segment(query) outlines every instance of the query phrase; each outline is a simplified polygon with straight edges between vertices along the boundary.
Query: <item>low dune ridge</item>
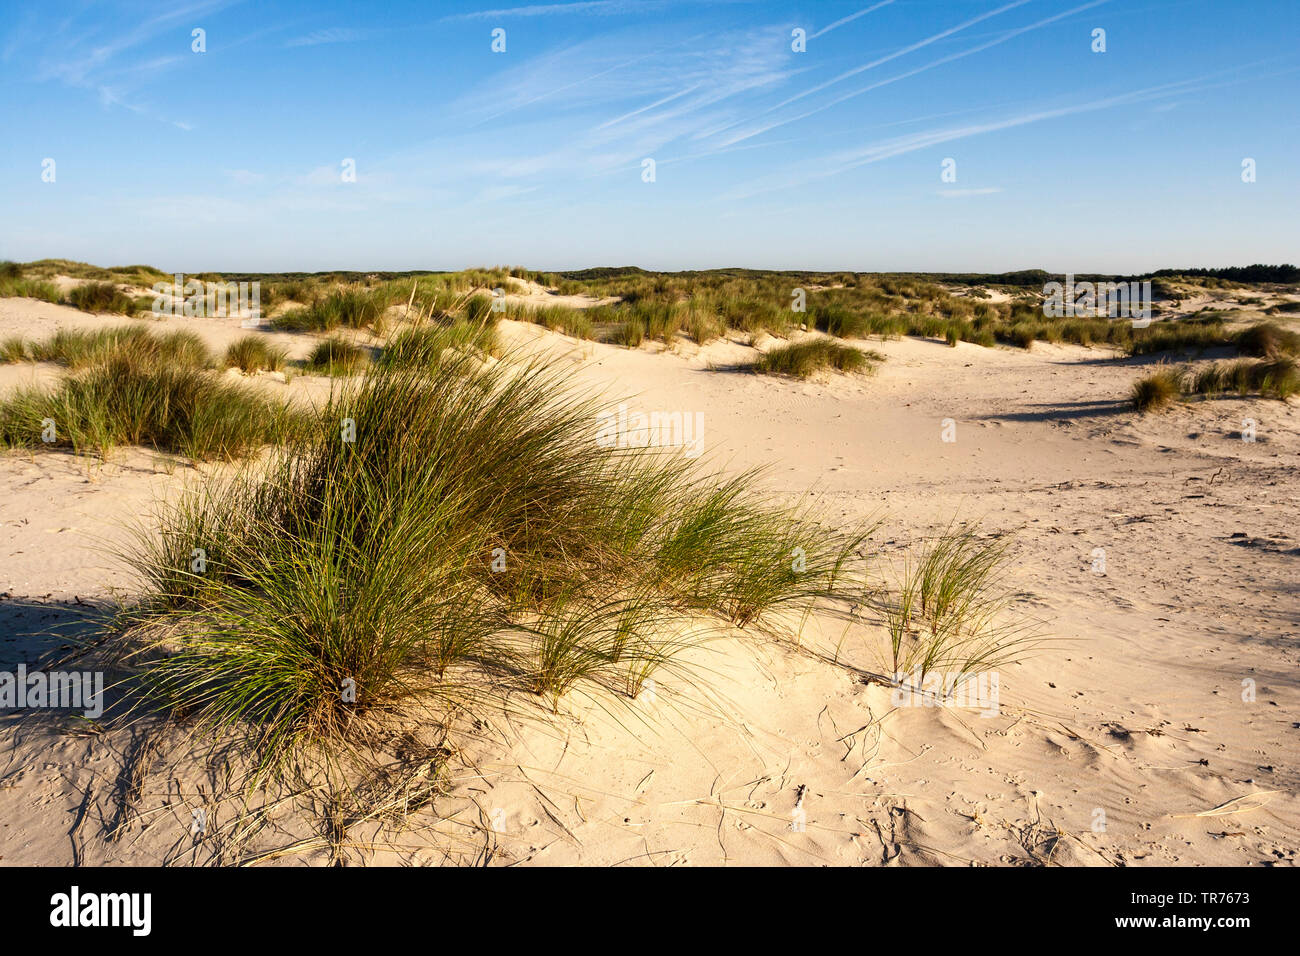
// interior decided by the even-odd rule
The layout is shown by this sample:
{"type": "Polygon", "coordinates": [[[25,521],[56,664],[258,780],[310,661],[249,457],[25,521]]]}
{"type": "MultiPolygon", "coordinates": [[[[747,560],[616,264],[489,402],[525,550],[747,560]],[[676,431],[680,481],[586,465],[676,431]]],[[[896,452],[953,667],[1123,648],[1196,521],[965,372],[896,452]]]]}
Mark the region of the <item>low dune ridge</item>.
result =
{"type": "MultiPolygon", "coordinates": [[[[634,298],[609,283],[484,273],[419,306],[418,278],[393,278],[378,320],[321,333],[283,331],[274,320],[304,304],[283,296],[251,333],[238,316],[195,319],[97,315],[29,298],[0,298],[0,337],[42,342],[59,331],[123,326],[196,332],[219,365],[230,344],[255,333],[301,363],[332,333],[378,357],[396,331],[503,287],[506,293],[490,351],[460,343],[487,362],[543,361],[577,392],[599,394],[632,414],[697,416],[700,458],[729,475],[760,468],[759,487],[783,506],[816,502],[834,525],[874,528],[862,557],[863,601],[788,622],[798,641],[760,634],[703,638],[633,699],[570,694],[547,717],[505,710],[391,757],[404,770],[436,762],[439,785],[420,787],[412,771],[353,795],[372,808],[323,838],[328,799],[282,780],[248,791],[237,737],[196,747],[182,717],[153,713],[119,725],[48,713],[0,715],[8,756],[0,776],[0,857],[10,864],[305,862],[704,865],[1294,865],[1300,844],[1297,560],[1300,556],[1300,412],[1295,403],[1236,393],[1175,401],[1163,413],[1140,414],[1128,400],[1134,382],[1170,356],[1035,339],[1029,349],[907,334],[835,336],[796,315],[788,328],[733,328],[691,336],[685,311],[655,333],[651,309],[635,348],[603,334],[634,321],[615,309],[634,298]],[[940,706],[922,688],[889,686],[889,631],[878,605],[955,522],[969,522],[976,540],[1006,547],[1005,609],[1042,642],[963,700],[940,706]],[[802,378],[754,373],[755,360],[785,343],[824,339],[871,354],[871,375],[821,368],[802,378]],[[537,319],[547,306],[595,318],[590,336],[537,319]]],[[[20,447],[0,455],[0,599],[5,669],[69,657],[89,610],[132,598],[141,582],[108,554],[163,501],[235,467],[126,445],[101,456],[20,447]]],[[[1271,286],[1252,291],[1168,279],[1166,319],[1222,311],[1223,340],[1179,358],[1195,367],[1226,357],[1237,332],[1270,320],[1289,330],[1294,292],[1271,286]]],[[[220,372],[303,411],[325,407],[341,381],[296,365],[289,371],[220,372]]],[[[67,372],[53,361],[0,364],[0,400],[27,386],[54,388],[67,372]]],[[[1009,304],[1017,290],[990,285],[989,302],[1009,304]]],[[[90,280],[55,275],[60,290],[90,280]]]]}

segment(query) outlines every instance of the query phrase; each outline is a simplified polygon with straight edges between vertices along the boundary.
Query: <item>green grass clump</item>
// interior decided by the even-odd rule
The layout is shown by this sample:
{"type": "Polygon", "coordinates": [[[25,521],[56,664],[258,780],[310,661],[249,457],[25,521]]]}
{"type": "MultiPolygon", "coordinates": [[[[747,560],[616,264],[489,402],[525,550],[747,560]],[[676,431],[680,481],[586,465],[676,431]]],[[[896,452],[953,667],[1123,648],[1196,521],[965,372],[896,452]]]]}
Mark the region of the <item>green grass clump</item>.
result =
{"type": "Polygon", "coordinates": [[[1300,364],[1287,354],[1268,359],[1242,359],[1210,363],[1196,370],[1164,367],[1139,380],[1132,388],[1131,399],[1135,409],[1141,412],[1165,408],[1182,395],[1219,396],[1232,393],[1244,397],[1254,394],[1285,401],[1300,392],[1300,364]]]}
{"type": "Polygon", "coordinates": [[[1300,371],[1295,360],[1289,356],[1280,356],[1272,359],[1260,360],[1245,359],[1229,362],[1216,362],[1201,369],[1184,382],[1184,388],[1191,394],[1211,396],[1233,392],[1242,396],[1257,393],[1263,397],[1285,400],[1300,391],[1300,371]]]}
{"type": "Polygon", "coordinates": [[[590,341],[596,338],[596,329],[591,317],[582,310],[573,310],[573,314],[567,319],[563,331],[567,334],[576,338],[590,341]]]}
{"type": "Polygon", "coordinates": [[[334,393],[311,435],[289,445],[264,466],[177,504],[133,557],[151,590],[125,617],[128,645],[152,648],[141,660],[149,700],[180,708],[209,730],[239,727],[252,736],[268,766],[305,746],[362,747],[405,720],[440,720],[447,710],[530,694],[551,709],[572,692],[634,695],[655,669],[668,668],[680,680],[678,653],[703,620],[775,630],[826,595],[839,594],[864,533],[833,530],[812,512],[769,504],[756,492],[753,476],[720,478],[684,457],[593,442],[593,423],[602,408],[565,390],[563,369],[483,367],[470,356],[451,354],[435,364],[379,362],[334,393]],[[201,547],[209,557],[204,573],[190,572],[190,554],[201,547]]]}
{"type": "Polygon", "coordinates": [[[471,297],[467,303],[468,309],[451,309],[447,317],[459,317],[464,310],[468,321],[487,324],[501,317],[541,325],[551,331],[560,332],[579,338],[592,339],[595,333],[592,317],[584,310],[562,305],[544,305],[539,307],[518,303],[506,303],[503,311],[498,314],[484,308],[490,305],[492,298],[480,295],[471,297]]]}
{"type": "Polygon", "coordinates": [[[725,337],[727,330],[726,324],[717,314],[706,307],[695,303],[689,303],[684,325],[687,334],[698,344],[702,346],[713,340],[725,337]]]}
{"type": "Polygon", "coordinates": [[[74,374],[52,390],[37,387],[21,390],[0,403],[0,443],[7,447],[70,447],[78,452],[94,451],[102,455],[120,445],[143,445],[201,460],[228,460],[252,454],[266,444],[283,439],[294,428],[293,416],[258,393],[221,379],[216,373],[192,366],[160,364],[138,354],[120,353],[74,374]],[[42,433],[53,423],[55,441],[46,441],[42,433]]]}
{"type": "Polygon", "coordinates": [[[351,375],[361,370],[368,362],[369,354],[367,349],[338,337],[330,337],[319,342],[310,354],[304,366],[305,370],[312,373],[332,376],[351,375]]]}
{"type": "Polygon", "coordinates": [[[905,567],[896,593],[888,598],[884,608],[889,644],[887,664],[895,681],[923,680],[932,673],[945,675],[944,697],[973,675],[1018,661],[1039,642],[1032,626],[1014,620],[1008,615],[1014,600],[1004,582],[1007,565],[1007,543],[999,539],[983,539],[972,526],[953,524],[922,547],[917,561],[905,567]]]}
{"type": "Polygon", "coordinates": [[[1217,362],[1206,366],[1197,371],[1191,381],[1189,391],[1194,394],[1215,395],[1231,391],[1247,395],[1251,389],[1250,365],[1254,364],[1246,359],[1234,362],[1217,362]]]}
{"type": "Polygon", "coordinates": [[[310,304],[316,297],[315,289],[311,283],[303,280],[290,280],[283,282],[277,283],[272,286],[264,286],[262,291],[264,296],[270,287],[272,296],[275,301],[287,300],[302,304],[310,304]]]}
{"type": "Polygon", "coordinates": [[[866,331],[870,334],[878,335],[884,338],[896,338],[911,332],[908,320],[903,316],[869,313],[865,316],[866,324],[866,331]]]}
{"type": "Polygon", "coordinates": [[[135,299],[123,292],[111,282],[89,282],[71,288],[66,295],[67,303],[80,310],[92,313],[101,313],[134,314],[136,307],[135,299]]]}
{"type": "Polygon", "coordinates": [[[496,326],[457,320],[445,325],[437,324],[425,325],[404,329],[390,338],[376,361],[380,365],[387,367],[425,367],[440,364],[448,350],[458,351],[473,350],[488,356],[498,350],[496,326]]]}
{"type": "Polygon", "coordinates": [[[151,266],[143,265],[133,265],[105,268],[65,259],[45,259],[27,263],[22,267],[24,272],[33,274],[45,280],[58,275],[65,275],[74,278],[148,287],[161,280],[170,279],[171,276],[151,266]]]}
{"type": "Polygon", "coordinates": [[[1133,385],[1130,395],[1130,399],[1135,410],[1141,413],[1160,410],[1170,406],[1181,394],[1184,372],[1179,368],[1163,367],[1141,378],[1133,385]]]}
{"type": "Polygon", "coordinates": [[[613,327],[609,332],[606,340],[611,343],[631,348],[637,348],[644,342],[647,332],[644,324],[639,318],[631,318],[613,327]]]}
{"type": "Polygon", "coordinates": [[[262,336],[249,334],[231,343],[227,348],[224,359],[225,368],[235,367],[246,373],[250,374],[260,371],[281,371],[287,362],[288,354],[286,350],[269,342],[262,336]]]}
{"type": "Polygon", "coordinates": [[[561,332],[578,337],[590,338],[593,327],[589,317],[581,310],[553,305],[543,307],[527,313],[526,318],[551,330],[561,332]]]}
{"type": "Polygon", "coordinates": [[[646,301],[638,301],[630,304],[626,310],[629,315],[628,322],[637,324],[643,329],[646,337],[656,340],[666,341],[671,340],[682,327],[686,316],[685,310],[677,303],[646,301]]]}
{"type": "Polygon", "coordinates": [[[1006,334],[1008,340],[1016,346],[1026,350],[1030,349],[1039,336],[1038,326],[1033,323],[1021,322],[1011,327],[1006,334]]]}
{"type": "Polygon", "coordinates": [[[385,312],[395,301],[396,289],[385,287],[370,289],[354,286],[335,289],[314,299],[305,307],[288,311],[276,317],[273,324],[278,329],[303,332],[328,332],[340,327],[359,329],[370,326],[378,331],[382,328],[385,312]]]}
{"type": "Polygon", "coordinates": [[[494,324],[501,315],[493,310],[493,296],[485,294],[473,294],[459,304],[459,308],[453,308],[449,314],[443,316],[443,318],[461,318],[470,323],[487,325],[494,324]]]}
{"type": "Polygon", "coordinates": [[[844,372],[856,372],[870,369],[872,361],[883,361],[883,356],[876,352],[868,352],[824,338],[814,338],[800,342],[781,345],[770,350],[753,364],[753,370],[765,374],[780,374],[805,379],[820,369],[832,369],[844,372]]]}
{"type": "Polygon", "coordinates": [[[0,344],[0,363],[16,363],[31,360],[32,357],[25,340],[22,336],[8,336],[0,344]]]}
{"type": "Polygon", "coordinates": [[[1263,396],[1285,400],[1300,392],[1300,370],[1295,359],[1286,356],[1259,363],[1256,367],[1255,373],[1257,377],[1258,389],[1263,396]]]}
{"type": "Polygon", "coordinates": [[[781,294],[770,297],[723,292],[704,297],[727,327],[754,334],[765,332],[775,335],[783,335],[796,328],[799,315],[790,310],[788,294],[781,294]]]}
{"type": "Polygon", "coordinates": [[[843,338],[865,338],[872,330],[871,317],[863,312],[854,310],[846,306],[833,304],[814,306],[809,317],[809,327],[843,338]]]}
{"type": "Polygon", "coordinates": [[[137,325],[112,327],[92,330],[62,329],[46,340],[38,342],[22,342],[16,339],[7,340],[3,352],[5,362],[27,360],[58,363],[73,369],[81,369],[116,356],[132,357],[139,360],[198,368],[206,367],[211,364],[211,357],[204,342],[196,333],[182,330],[156,335],[146,327],[137,325]]]}
{"type": "MultiPolygon", "coordinates": [[[[1221,317],[1208,317],[1203,321],[1159,321],[1144,329],[1134,329],[1131,333],[1131,341],[1127,349],[1131,355],[1145,355],[1166,352],[1202,352],[1208,349],[1233,345],[1235,334],[1228,331],[1221,317]]],[[[1119,323],[1121,329],[1127,323],[1119,323]]]]}
{"type": "Polygon", "coordinates": [[[52,303],[58,303],[61,297],[57,287],[52,282],[25,278],[22,267],[16,263],[7,261],[0,264],[0,297],[21,297],[32,298],[52,303]]]}
{"type": "Polygon", "coordinates": [[[38,361],[53,361],[74,368],[82,368],[114,356],[122,355],[155,362],[187,367],[201,368],[211,365],[211,356],[202,338],[193,332],[181,330],[156,335],[140,325],[90,331],[60,330],[48,342],[32,345],[32,352],[38,361]]]}
{"type": "Polygon", "coordinates": [[[1243,330],[1238,334],[1236,342],[1239,352],[1244,355],[1263,358],[1276,358],[1280,356],[1292,356],[1300,354],[1300,334],[1292,330],[1282,328],[1275,323],[1266,322],[1257,324],[1243,330]]]}
{"type": "Polygon", "coordinates": [[[600,330],[603,341],[635,348],[647,339],[666,341],[672,340],[688,321],[691,314],[691,306],[674,302],[663,302],[646,299],[635,299],[629,302],[601,306],[586,310],[585,316],[595,328],[600,330]]]}

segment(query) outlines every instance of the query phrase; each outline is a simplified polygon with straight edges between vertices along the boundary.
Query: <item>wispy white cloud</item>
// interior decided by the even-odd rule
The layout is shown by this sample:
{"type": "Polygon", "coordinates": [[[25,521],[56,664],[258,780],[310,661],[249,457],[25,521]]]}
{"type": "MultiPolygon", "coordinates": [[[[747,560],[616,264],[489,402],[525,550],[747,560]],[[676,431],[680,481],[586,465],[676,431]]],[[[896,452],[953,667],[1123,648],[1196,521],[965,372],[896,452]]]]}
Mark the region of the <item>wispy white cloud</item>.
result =
{"type": "Polygon", "coordinates": [[[288,47],[301,47],[340,43],[356,42],[373,35],[373,31],[338,27],[313,31],[308,34],[287,40],[284,45],[288,47]]]}
{"type": "Polygon", "coordinates": [[[596,128],[598,130],[607,128],[620,123],[670,102],[674,101],[693,92],[699,88],[698,84],[659,99],[649,104],[630,111],[605,122],[596,128]]]}
{"type": "Polygon", "coordinates": [[[872,69],[953,35],[973,25],[1032,1],[1030,0],[1012,0],[1012,2],[982,14],[932,36],[904,47],[894,52],[842,73],[831,79],[794,95],[770,108],[769,112],[821,91],[844,80],[872,69]]]}
{"type": "Polygon", "coordinates": [[[945,198],[962,198],[972,196],[979,196],[999,193],[1003,191],[1001,187],[975,187],[973,188],[944,189],[937,191],[939,195],[945,198]]]}
{"type": "MultiPolygon", "coordinates": [[[[699,3],[701,0],[575,0],[570,2],[524,5],[454,14],[443,17],[441,22],[528,17],[583,15],[610,16],[643,13],[662,13],[665,7],[699,3]]],[[[703,0],[708,5],[739,4],[755,2],[754,0],[703,0]]]]}
{"type": "Polygon", "coordinates": [[[631,148],[635,137],[646,135],[658,145],[733,123],[741,113],[739,99],[745,94],[779,85],[800,72],[792,67],[779,33],[757,27],[725,34],[706,33],[684,38],[673,46],[633,56],[641,38],[636,31],[598,36],[545,54],[496,75],[450,106],[453,112],[474,123],[500,129],[500,119],[512,115],[516,122],[536,119],[525,108],[544,100],[552,126],[562,122],[568,113],[583,120],[584,129],[568,133],[575,148],[592,148],[610,143],[631,148]],[[606,115],[585,118],[602,109],[606,115]],[[723,105],[736,99],[735,108],[723,105]]]}
{"type": "Polygon", "coordinates": [[[758,178],[729,191],[719,198],[732,201],[740,200],[837,176],[856,168],[956,140],[1078,114],[1185,94],[1206,88],[1192,85],[1202,82],[1204,77],[1168,83],[1068,106],[1037,110],[993,121],[928,130],[801,162],[781,173],[758,178]]]}
{"type": "Polygon", "coordinates": [[[200,17],[230,6],[239,0],[202,0],[196,3],[174,8],[147,20],[117,36],[95,44],[92,36],[76,36],[69,42],[56,47],[62,55],[44,60],[37,75],[38,80],[58,79],[75,86],[88,86],[107,64],[119,55],[153,38],[178,23],[189,23],[200,17]]]}
{"type": "Polygon", "coordinates": [[[648,10],[664,4],[643,0],[579,0],[577,2],[542,4],[493,9],[453,15],[442,18],[446,21],[480,19],[498,19],[508,17],[522,17],[568,15],[614,15],[648,10]]]}
{"type": "Polygon", "coordinates": [[[164,71],[179,64],[184,60],[186,56],[173,54],[156,57],[144,61],[131,63],[112,69],[105,69],[99,72],[100,79],[137,78],[164,71]]]}
{"type": "Polygon", "coordinates": [[[773,129],[806,119],[844,102],[885,86],[898,82],[1004,43],[1014,38],[1042,28],[1067,17],[1109,2],[1109,0],[1091,0],[1081,5],[1027,25],[1003,32],[989,42],[940,58],[908,71],[836,97],[814,108],[793,116],[747,127],[728,137],[719,144],[725,148],[773,129]]]}
{"type": "Polygon", "coordinates": [[[464,95],[448,104],[436,136],[386,156],[382,164],[396,181],[454,188],[465,203],[498,201],[553,190],[556,183],[576,183],[638,171],[643,158],[650,157],[667,164],[693,158],[687,147],[701,132],[734,123],[756,93],[775,88],[798,73],[781,30],[766,24],[720,33],[713,31],[683,36],[669,48],[645,52],[644,31],[631,29],[597,35],[522,61],[486,76],[464,95]],[[541,99],[546,109],[528,108],[541,99]]]}
{"type": "Polygon", "coordinates": [[[94,32],[79,32],[75,18],[60,24],[55,31],[56,42],[45,41],[44,48],[54,51],[38,60],[35,78],[38,82],[58,81],[68,86],[94,92],[104,106],[118,106],[182,129],[190,129],[190,124],[160,115],[133,95],[140,81],[183,63],[186,56],[171,54],[153,58],[137,63],[117,63],[118,58],[181,24],[193,24],[200,18],[213,14],[243,0],[201,0],[195,3],[177,7],[138,23],[128,30],[107,38],[100,37],[94,32]]]}
{"type": "Polygon", "coordinates": [[[561,94],[580,89],[590,96],[593,82],[651,58],[656,54],[647,54],[618,60],[611,65],[596,72],[567,81],[552,78],[555,74],[555,68],[574,52],[575,48],[570,48],[523,68],[524,76],[515,78],[512,83],[468,97],[458,105],[472,109],[486,106],[495,111],[481,118],[478,122],[490,122],[510,113],[542,101],[563,102],[561,94]],[[543,86],[543,93],[533,92],[534,85],[543,86]]]}
{"type": "Polygon", "coordinates": [[[835,21],[822,29],[810,35],[808,39],[816,39],[844,25],[883,7],[887,6],[895,2],[895,0],[882,0],[880,2],[835,21]]]}

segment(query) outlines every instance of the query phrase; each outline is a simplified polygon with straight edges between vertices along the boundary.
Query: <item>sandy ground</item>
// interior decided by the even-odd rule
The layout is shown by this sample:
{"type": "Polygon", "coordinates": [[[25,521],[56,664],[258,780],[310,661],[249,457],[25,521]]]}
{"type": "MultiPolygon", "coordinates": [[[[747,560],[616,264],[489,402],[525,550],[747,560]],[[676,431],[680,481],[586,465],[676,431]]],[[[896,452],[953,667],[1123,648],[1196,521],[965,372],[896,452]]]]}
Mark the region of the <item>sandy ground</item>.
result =
{"type": "MultiPolygon", "coordinates": [[[[1051,645],[1000,673],[997,715],[973,709],[897,706],[888,689],[864,683],[861,672],[878,666],[880,629],[812,620],[799,647],[763,640],[715,639],[690,656],[696,680],[662,674],[653,693],[628,703],[570,698],[555,721],[521,723],[467,746],[448,793],[415,831],[386,850],[349,845],[350,862],[597,864],[1295,865],[1300,844],[1300,583],[1300,406],[1236,398],[1201,403],[1139,419],[1122,400],[1143,363],[1098,350],[1039,345],[1029,352],[908,340],[869,343],[888,357],[874,376],[799,383],[725,370],[750,350],[736,343],[635,350],[578,342],[533,326],[504,323],[510,354],[543,349],[571,368],[574,384],[595,386],[638,411],[703,412],[705,456],[725,469],[763,465],[773,494],[817,497],[835,519],[885,518],[871,553],[873,575],[887,577],[909,548],[958,517],[980,520],[985,532],[1011,535],[1018,612],[1038,620],[1051,645]],[[1243,418],[1255,419],[1256,442],[1241,441],[1243,418]]],[[[215,798],[211,763],[157,772],[140,790],[139,817],[114,841],[114,793],[135,785],[125,770],[140,743],[131,729],[88,734],[82,721],[44,715],[0,717],[0,863],[150,863],[207,859],[189,833],[192,806],[214,806],[214,827],[230,825],[235,812],[215,798]]],[[[151,502],[196,478],[195,470],[134,450],[105,463],[63,454],[6,454],[0,462],[0,671],[57,651],[58,639],[36,633],[134,584],[102,551],[122,539],[123,522],[147,522],[151,502]]],[[[45,335],[59,324],[112,321],[29,300],[0,299],[0,334],[45,335]]],[[[242,333],[232,322],[188,321],[217,346],[242,333]]],[[[0,390],[51,373],[27,366],[0,366],[0,390]]],[[[313,831],[305,818],[282,816],[283,843],[313,831]]],[[[324,862],[321,852],[303,849],[278,862],[324,862]]],[[[311,348],[308,337],[286,336],[296,356],[311,348]]],[[[318,389],[304,376],[279,389],[318,389]]]]}

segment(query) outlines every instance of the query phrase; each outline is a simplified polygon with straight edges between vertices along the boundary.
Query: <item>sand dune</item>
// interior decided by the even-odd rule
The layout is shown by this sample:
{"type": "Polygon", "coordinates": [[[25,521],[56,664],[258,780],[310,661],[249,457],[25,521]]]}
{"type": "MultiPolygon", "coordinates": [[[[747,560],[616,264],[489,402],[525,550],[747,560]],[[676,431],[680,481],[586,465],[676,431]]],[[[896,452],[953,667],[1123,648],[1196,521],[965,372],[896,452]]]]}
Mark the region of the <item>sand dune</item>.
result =
{"type": "MultiPolygon", "coordinates": [[[[495,728],[465,750],[450,793],[399,848],[348,850],[359,861],[687,864],[1294,864],[1300,841],[1300,688],[1296,680],[1300,635],[1296,568],[1300,553],[1300,408],[1285,403],[1223,399],[1140,419],[1121,402],[1141,362],[1082,347],[1039,345],[1028,352],[907,339],[870,343],[888,358],[871,377],[831,376],[803,383],[724,370],[751,349],[737,342],[633,350],[575,340],[529,325],[505,322],[506,352],[543,351],[570,370],[572,380],[646,411],[703,412],[705,455],[731,470],[766,465],[765,486],[780,497],[818,496],[846,521],[877,513],[885,522],[873,540],[873,574],[900,565],[907,547],[959,517],[980,520],[985,534],[1011,535],[1017,609],[1037,620],[1050,643],[1023,664],[1001,670],[997,716],[971,709],[899,706],[888,688],[863,682],[881,642],[879,627],[812,621],[801,645],[716,639],[692,652],[702,685],[664,679],[630,706],[573,697],[554,722],[495,728]],[[1257,420],[1257,442],[1241,441],[1242,418],[1257,420]],[[956,441],[941,439],[948,418],[956,441]]],[[[49,650],[27,634],[42,613],[56,619],[133,583],[97,549],[195,474],[141,450],[104,462],[61,454],[6,453],[0,461],[0,612],[6,661],[49,650]]],[[[127,731],[81,736],[44,722],[4,718],[0,782],[0,858],[6,863],[154,863],[175,854],[178,827],[211,779],[202,760],[180,765],[149,786],[130,838],[114,841],[102,835],[134,740],[127,731]]],[[[0,332],[42,336],[60,325],[111,321],[28,300],[0,299],[0,332]]],[[[187,322],[216,347],[241,334],[235,319],[187,322]]],[[[0,389],[51,376],[49,369],[0,365],[0,389]]],[[[324,384],[302,376],[263,384],[311,399],[324,384]]],[[[281,819],[286,839],[311,832],[304,818],[281,819]]],[[[311,347],[307,336],[283,336],[296,355],[311,347]]],[[[319,861],[324,851],[308,849],[284,861],[319,861]]]]}

